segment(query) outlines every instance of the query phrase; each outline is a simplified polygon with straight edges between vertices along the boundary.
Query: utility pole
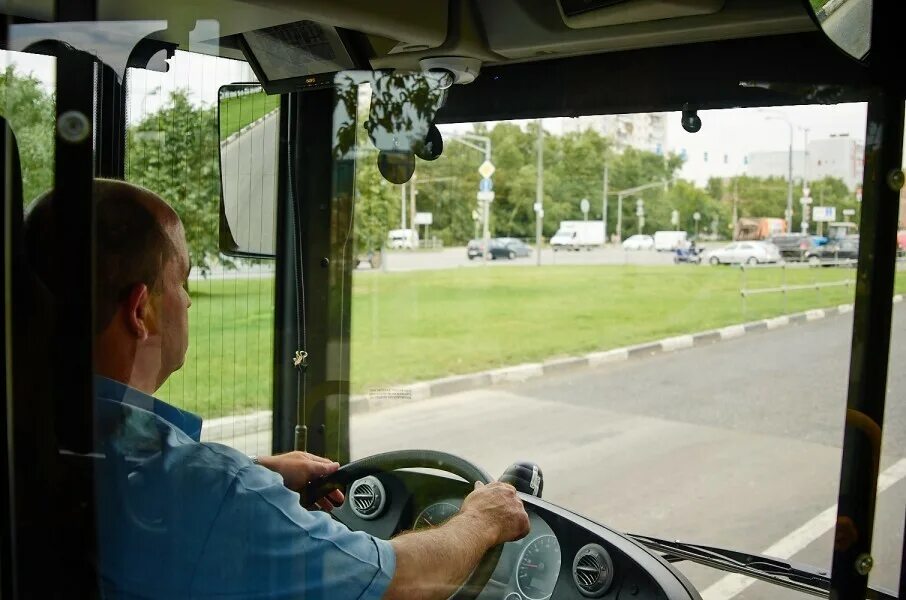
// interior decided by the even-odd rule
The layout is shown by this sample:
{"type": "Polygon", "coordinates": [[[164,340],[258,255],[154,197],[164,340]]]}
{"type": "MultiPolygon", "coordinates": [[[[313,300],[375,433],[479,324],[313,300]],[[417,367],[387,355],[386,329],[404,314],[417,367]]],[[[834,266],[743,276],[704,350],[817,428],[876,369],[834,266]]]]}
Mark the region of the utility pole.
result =
{"type": "Polygon", "coordinates": [[[541,254],[543,210],[543,128],[542,118],[536,121],[538,127],[537,138],[537,166],[536,189],[536,265],[541,266],[541,254]]]}
{"type": "Polygon", "coordinates": [[[738,222],[738,178],[734,178],[733,203],[733,213],[732,217],[733,221],[733,239],[735,239],[738,222]]]}
{"type": "Polygon", "coordinates": [[[416,196],[417,192],[416,185],[416,180],[417,176],[413,174],[409,182],[410,200],[410,216],[409,221],[410,227],[414,230],[416,230],[415,220],[416,206],[416,196]]]}
{"type": "Polygon", "coordinates": [[[406,229],[407,220],[406,215],[407,209],[406,211],[407,202],[406,187],[404,182],[400,187],[401,194],[400,217],[401,218],[400,225],[400,229],[406,229]]]}
{"type": "Polygon", "coordinates": [[[609,182],[609,167],[605,164],[604,168],[603,181],[602,204],[602,214],[603,234],[604,241],[602,242],[602,246],[606,246],[607,240],[607,201],[609,182]]]}
{"type": "Polygon", "coordinates": [[[617,243],[622,242],[622,208],[623,194],[621,191],[617,196],[617,218],[616,229],[617,243]]]}

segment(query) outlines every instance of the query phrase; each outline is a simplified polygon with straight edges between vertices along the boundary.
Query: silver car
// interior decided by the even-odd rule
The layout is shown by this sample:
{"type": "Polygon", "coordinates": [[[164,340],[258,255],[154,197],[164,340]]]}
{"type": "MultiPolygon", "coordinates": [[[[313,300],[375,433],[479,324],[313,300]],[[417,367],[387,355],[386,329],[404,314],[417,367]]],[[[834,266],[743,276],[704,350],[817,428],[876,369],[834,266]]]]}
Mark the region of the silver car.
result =
{"type": "Polygon", "coordinates": [[[749,265],[781,262],[781,256],[778,247],[768,242],[758,241],[739,241],[711,251],[707,253],[706,259],[711,265],[726,264],[749,264],[749,265]]]}

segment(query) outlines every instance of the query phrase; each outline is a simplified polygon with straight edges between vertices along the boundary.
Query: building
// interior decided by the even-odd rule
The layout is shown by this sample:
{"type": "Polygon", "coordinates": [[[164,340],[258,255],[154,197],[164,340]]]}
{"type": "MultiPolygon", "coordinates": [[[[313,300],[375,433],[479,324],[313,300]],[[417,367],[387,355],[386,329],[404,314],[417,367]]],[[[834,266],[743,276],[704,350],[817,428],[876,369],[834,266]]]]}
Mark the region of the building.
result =
{"type": "Polygon", "coordinates": [[[560,135],[567,133],[594,130],[612,141],[618,152],[630,147],[660,154],[665,152],[667,147],[667,113],[641,113],[637,114],[594,115],[571,118],[544,119],[544,128],[552,133],[560,135]]]}
{"type": "MultiPolygon", "coordinates": [[[[813,140],[808,143],[807,152],[793,151],[793,179],[800,181],[804,178],[809,181],[831,177],[842,179],[850,190],[854,190],[862,184],[864,154],[864,144],[844,134],[831,137],[827,139],[813,140]]],[[[755,177],[777,176],[786,178],[789,170],[788,165],[789,155],[787,151],[750,152],[747,163],[746,174],[755,177]]]]}

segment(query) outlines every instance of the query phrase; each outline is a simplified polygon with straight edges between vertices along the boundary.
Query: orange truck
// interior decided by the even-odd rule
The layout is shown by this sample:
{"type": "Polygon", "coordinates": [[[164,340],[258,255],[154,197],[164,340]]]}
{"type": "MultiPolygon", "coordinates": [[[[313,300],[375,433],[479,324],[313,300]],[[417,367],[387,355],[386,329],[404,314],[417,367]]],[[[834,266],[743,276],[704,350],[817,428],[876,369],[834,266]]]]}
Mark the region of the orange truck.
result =
{"type": "Polygon", "coordinates": [[[738,241],[759,240],[763,240],[776,235],[788,232],[785,219],[761,217],[763,218],[738,218],[734,233],[734,240],[738,241]]]}

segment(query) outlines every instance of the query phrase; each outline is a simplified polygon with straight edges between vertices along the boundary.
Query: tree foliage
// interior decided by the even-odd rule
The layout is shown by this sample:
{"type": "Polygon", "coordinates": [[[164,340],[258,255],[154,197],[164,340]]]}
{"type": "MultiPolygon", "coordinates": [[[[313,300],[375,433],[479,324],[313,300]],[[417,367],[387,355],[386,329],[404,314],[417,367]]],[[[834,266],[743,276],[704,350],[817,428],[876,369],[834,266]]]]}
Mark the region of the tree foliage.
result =
{"type": "Polygon", "coordinates": [[[18,143],[23,179],[23,196],[26,204],[51,188],[53,177],[55,102],[53,96],[44,89],[37,78],[17,72],[13,66],[8,66],[0,75],[0,112],[7,120],[15,134],[18,143]]]}
{"type": "Polygon", "coordinates": [[[177,211],[185,226],[192,265],[206,271],[211,260],[216,258],[222,262],[227,262],[218,253],[220,183],[219,162],[219,137],[215,108],[191,104],[187,90],[178,90],[171,93],[166,103],[156,112],[149,115],[128,129],[127,150],[127,179],[160,195],[177,211]]]}

